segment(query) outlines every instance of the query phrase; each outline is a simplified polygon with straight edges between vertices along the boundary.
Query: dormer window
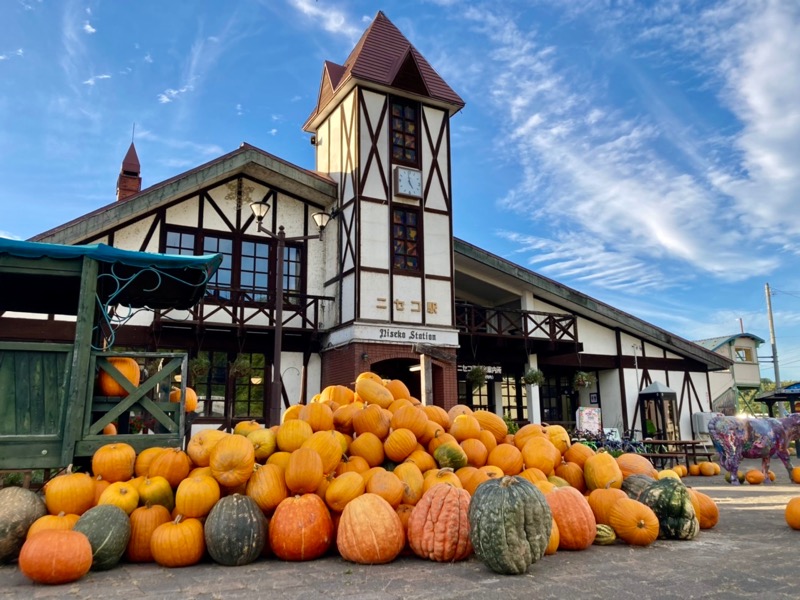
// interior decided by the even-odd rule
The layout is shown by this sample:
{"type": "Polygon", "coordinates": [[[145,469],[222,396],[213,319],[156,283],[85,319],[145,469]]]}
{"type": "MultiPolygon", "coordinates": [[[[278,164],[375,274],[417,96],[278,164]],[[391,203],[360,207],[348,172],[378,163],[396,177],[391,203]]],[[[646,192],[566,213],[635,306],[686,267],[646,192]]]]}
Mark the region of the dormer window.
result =
{"type": "Polygon", "coordinates": [[[404,99],[395,98],[391,99],[391,130],[392,158],[393,162],[418,167],[419,165],[419,104],[404,99]]]}

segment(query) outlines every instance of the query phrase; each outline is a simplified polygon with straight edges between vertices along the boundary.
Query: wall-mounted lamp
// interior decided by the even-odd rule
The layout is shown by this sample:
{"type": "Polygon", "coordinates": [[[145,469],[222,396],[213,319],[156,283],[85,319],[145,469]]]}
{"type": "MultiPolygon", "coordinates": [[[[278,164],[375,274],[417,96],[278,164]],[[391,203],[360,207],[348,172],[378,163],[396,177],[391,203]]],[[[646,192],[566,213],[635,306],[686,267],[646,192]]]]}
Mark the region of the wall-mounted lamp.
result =
{"type": "Polygon", "coordinates": [[[369,358],[369,356],[367,352],[363,352],[361,355],[361,360],[363,361],[367,361],[369,358]]]}
{"type": "Polygon", "coordinates": [[[263,377],[255,376],[250,378],[250,381],[252,385],[261,385],[263,381],[263,377]]]}
{"type": "Polygon", "coordinates": [[[421,370],[421,365],[417,364],[416,364],[409,366],[409,371],[412,372],[420,372],[421,370]]]}

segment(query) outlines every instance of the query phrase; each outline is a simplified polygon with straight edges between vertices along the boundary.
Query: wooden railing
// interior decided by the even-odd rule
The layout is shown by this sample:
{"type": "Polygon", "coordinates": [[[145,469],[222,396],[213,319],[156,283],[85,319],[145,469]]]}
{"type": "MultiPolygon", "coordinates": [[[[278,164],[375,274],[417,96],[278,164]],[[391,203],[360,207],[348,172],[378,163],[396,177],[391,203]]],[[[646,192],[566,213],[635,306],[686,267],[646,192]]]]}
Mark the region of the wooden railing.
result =
{"type": "Polygon", "coordinates": [[[574,315],[515,309],[507,309],[489,308],[461,302],[455,304],[456,326],[460,332],[471,335],[495,336],[546,339],[552,341],[577,341],[577,319],[574,315]]]}
{"type": "MultiPolygon", "coordinates": [[[[246,327],[250,329],[271,329],[276,326],[275,319],[276,296],[274,291],[260,291],[209,287],[207,296],[190,311],[165,310],[156,312],[156,320],[167,321],[174,319],[199,325],[212,320],[216,326],[229,323],[231,327],[246,327]],[[188,312],[188,319],[183,316],[188,312]]],[[[283,328],[288,329],[318,331],[321,317],[321,306],[323,302],[332,302],[335,298],[286,291],[283,296],[283,328]]]]}

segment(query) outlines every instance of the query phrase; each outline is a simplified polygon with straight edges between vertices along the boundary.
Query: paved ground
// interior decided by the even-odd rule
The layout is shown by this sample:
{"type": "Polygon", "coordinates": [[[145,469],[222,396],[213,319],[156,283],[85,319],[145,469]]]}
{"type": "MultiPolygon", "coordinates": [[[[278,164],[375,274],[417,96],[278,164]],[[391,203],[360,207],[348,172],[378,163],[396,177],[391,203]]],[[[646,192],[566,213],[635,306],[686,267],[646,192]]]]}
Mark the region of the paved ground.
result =
{"type": "MultiPolygon", "coordinates": [[[[289,563],[265,559],[244,567],[223,567],[209,562],[183,569],[166,569],[151,565],[122,565],[108,572],[91,573],[75,584],[51,587],[31,584],[14,566],[0,566],[0,598],[154,598],[271,598],[339,598],[364,599],[465,598],[597,598],[606,600],[692,598],[730,599],[761,596],[770,600],[800,596],[796,564],[800,542],[800,532],[789,529],[784,520],[784,506],[791,497],[800,496],[800,486],[792,485],[779,462],[774,469],[778,478],[772,486],[729,486],[721,478],[687,477],[686,483],[714,497],[720,505],[720,523],[691,541],[658,541],[648,548],[634,548],[621,544],[603,547],[593,546],[582,552],[559,552],[534,564],[524,576],[499,576],[474,559],[455,564],[439,564],[408,557],[380,566],[358,566],[334,557],[303,563],[289,563]]],[[[755,465],[755,461],[747,461],[746,468],[755,465]]]]}

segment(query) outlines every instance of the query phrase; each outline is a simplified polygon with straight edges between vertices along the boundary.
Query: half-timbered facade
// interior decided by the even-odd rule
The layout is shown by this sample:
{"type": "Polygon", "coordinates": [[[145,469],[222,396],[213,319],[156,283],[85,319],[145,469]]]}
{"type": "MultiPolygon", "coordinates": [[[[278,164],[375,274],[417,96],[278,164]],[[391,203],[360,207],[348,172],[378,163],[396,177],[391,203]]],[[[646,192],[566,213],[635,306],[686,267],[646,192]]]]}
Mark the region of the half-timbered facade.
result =
{"type": "MultiPolygon", "coordinates": [[[[572,426],[580,406],[599,406],[606,427],[632,428],[638,391],[656,379],[678,391],[681,434],[692,434],[691,413],[710,410],[709,372],[730,366],[726,358],[453,237],[452,212],[459,207],[450,168],[450,119],[465,103],[380,11],[344,64],[324,63],[317,103],[304,126],[314,145],[316,169],[306,170],[249,145],[139,192],[140,165],[133,146],[125,157],[118,184],[118,201],[34,238],[39,241],[74,244],[100,242],[128,249],[175,254],[222,253],[223,261],[202,302],[192,310],[134,314],[116,334],[118,348],[184,350],[195,358],[189,377],[201,400],[197,420],[230,428],[240,419],[267,419],[271,402],[285,406],[306,401],[328,384],[349,384],[366,369],[406,381],[414,395],[448,408],[458,401],[489,409],[521,421],[547,421],[572,426]],[[259,231],[249,203],[265,200],[271,207],[262,226],[276,233],[281,225],[290,239],[318,234],[311,215],[322,210],[332,217],[319,239],[289,241],[279,257],[275,239],[259,231]],[[276,324],[276,261],[283,264],[281,397],[270,398],[276,324]],[[538,387],[524,383],[523,374],[537,368],[545,377],[538,387]],[[474,367],[484,368],[485,382],[467,377],[474,367]],[[576,372],[589,376],[576,388],[576,372]]],[[[0,324],[15,340],[36,337],[60,338],[73,324],[54,317],[31,326],[20,314],[1,314],[0,324]]]]}

